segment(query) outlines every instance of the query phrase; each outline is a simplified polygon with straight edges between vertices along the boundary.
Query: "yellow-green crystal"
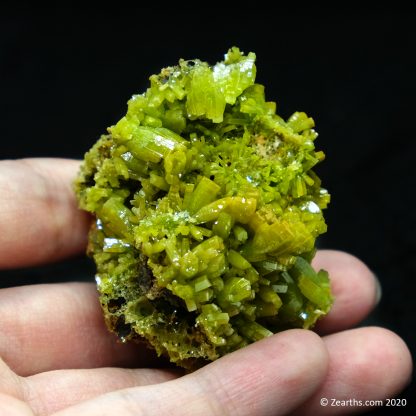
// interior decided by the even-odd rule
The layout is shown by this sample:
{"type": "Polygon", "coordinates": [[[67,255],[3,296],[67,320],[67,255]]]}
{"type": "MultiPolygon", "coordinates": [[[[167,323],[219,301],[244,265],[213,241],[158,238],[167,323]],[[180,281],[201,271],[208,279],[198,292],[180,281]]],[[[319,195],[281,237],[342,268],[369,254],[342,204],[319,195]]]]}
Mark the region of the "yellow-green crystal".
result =
{"type": "Polygon", "coordinates": [[[225,60],[212,66],[198,60],[180,61],[178,66],[163,69],[160,74],[151,76],[149,90],[130,99],[126,116],[108,130],[86,155],[76,185],[80,207],[96,215],[96,220],[91,229],[88,250],[97,264],[97,282],[107,326],[124,340],[146,341],[159,354],[184,367],[193,368],[286,328],[308,328],[329,311],[332,301],[327,272],[315,272],[310,264],[315,252],[315,239],[327,229],[322,213],[330,198],[312,168],[324,158],[323,151],[315,151],[314,121],[304,113],[296,112],[286,121],[276,114],[276,103],[265,101],[264,86],[255,83],[256,70],[254,53],[245,55],[233,47],[225,56],[225,60]]]}

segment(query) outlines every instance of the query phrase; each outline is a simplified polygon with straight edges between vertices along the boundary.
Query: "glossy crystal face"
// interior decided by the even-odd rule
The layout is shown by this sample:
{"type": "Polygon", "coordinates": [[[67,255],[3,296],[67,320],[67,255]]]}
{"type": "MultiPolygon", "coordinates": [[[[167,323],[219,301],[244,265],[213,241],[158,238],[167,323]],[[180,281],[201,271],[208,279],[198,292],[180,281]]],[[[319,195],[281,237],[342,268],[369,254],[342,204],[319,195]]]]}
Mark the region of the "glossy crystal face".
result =
{"type": "Polygon", "coordinates": [[[329,195],[312,169],[325,158],[323,152],[315,150],[314,121],[304,113],[296,112],[287,121],[277,115],[275,102],[266,102],[263,86],[255,83],[256,70],[254,53],[244,54],[232,47],[225,56],[225,60],[212,66],[198,60],[180,61],[178,66],[163,69],[160,74],[151,76],[149,90],[130,99],[126,116],[108,130],[86,155],[76,185],[80,207],[96,215],[96,220],[91,229],[88,249],[97,266],[97,283],[107,325],[124,340],[144,340],[160,354],[185,367],[193,368],[284,329],[296,327],[308,328],[329,311],[332,301],[327,272],[314,270],[309,264],[315,252],[315,239],[327,230],[322,211],[329,203],[329,195]]]}

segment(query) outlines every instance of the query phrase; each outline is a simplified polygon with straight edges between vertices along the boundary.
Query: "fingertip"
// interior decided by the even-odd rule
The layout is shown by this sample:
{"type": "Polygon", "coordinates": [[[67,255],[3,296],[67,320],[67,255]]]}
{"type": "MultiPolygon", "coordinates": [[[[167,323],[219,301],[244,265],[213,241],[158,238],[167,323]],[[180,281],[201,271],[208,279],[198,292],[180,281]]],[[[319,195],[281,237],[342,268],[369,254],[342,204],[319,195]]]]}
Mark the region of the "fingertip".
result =
{"type": "Polygon", "coordinates": [[[412,373],[412,359],[408,348],[404,342],[398,335],[387,329],[379,327],[365,327],[326,337],[328,349],[334,351],[333,355],[339,365],[343,349],[349,356],[349,360],[344,363],[342,367],[347,376],[345,380],[349,386],[365,386],[365,391],[372,397],[378,396],[395,395],[406,385],[412,373]],[[341,342],[345,346],[340,349],[341,342]]]}
{"type": "MultiPolygon", "coordinates": [[[[351,411],[359,409],[353,407],[352,401],[364,403],[375,400],[383,400],[394,397],[404,388],[409,381],[412,373],[412,359],[408,348],[404,342],[399,336],[387,329],[375,327],[366,327],[345,331],[324,337],[324,341],[329,351],[329,367],[327,377],[320,389],[298,410],[298,414],[311,414],[315,413],[332,415],[343,413],[348,409],[351,411]],[[322,406],[322,398],[327,400],[327,404],[336,401],[350,404],[346,407],[322,406]]],[[[369,410],[369,403],[366,410],[369,410]]]]}
{"type": "MultiPolygon", "coordinates": [[[[366,375],[370,383],[376,381],[377,389],[376,393],[389,397],[396,395],[410,382],[413,370],[413,362],[410,350],[402,338],[395,333],[388,329],[379,327],[366,327],[355,330],[360,334],[360,340],[371,360],[366,366],[367,370],[366,375]]],[[[357,375],[357,383],[360,377],[357,375]]]]}
{"type": "Polygon", "coordinates": [[[334,298],[334,303],[328,315],[317,323],[316,328],[319,333],[325,334],[349,328],[357,324],[369,314],[377,304],[380,299],[381,293],[381,286],[373,272],[360,260],[356,257],[350,254],[343,252],[331,250],[323,250],[318,252],[313,262],[313,266],[318,269],[322,268],[328,271],[334,298]]]}

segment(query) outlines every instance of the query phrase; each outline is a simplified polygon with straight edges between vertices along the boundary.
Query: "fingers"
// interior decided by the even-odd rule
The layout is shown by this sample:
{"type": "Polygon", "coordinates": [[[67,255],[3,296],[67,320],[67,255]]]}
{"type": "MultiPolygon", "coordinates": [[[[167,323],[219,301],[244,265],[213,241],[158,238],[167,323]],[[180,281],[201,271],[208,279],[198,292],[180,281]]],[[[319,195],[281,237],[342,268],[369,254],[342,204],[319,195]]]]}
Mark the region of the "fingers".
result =
{"type": "Polygon", "coordinates": [[[154,414],[163,415],[220,415],[235,414],[240,416],[249,415],[277,415],[287,414],[310,396],[321,384],[326,374],[327,366],[327,353],[320,338],[310,331],[298,330],[291,330],[275,335],[222,358],[189,375],[177,380],[156,385],[127,389],[101,396],[95,400],[84,402],[56,413],[56,416],[103,416],[115,414],[134,415],[154,414]]]}
{"type": "Polygon", "coordinates": [[[20,267],[34,265],[59,259],[80,252],[85,247],[89,220],[86,214],[77,209],[72,183],[79,167],[79,162],[65,159],[38,159],[25,159],[14,161],[0,161],[0,190],[1,194],[0,211],[0,268],[20,267]]]}
{"type": "Polygon", "coordinates": [[[155,354],[142,345],[132,344],[120,344],[114,335],[110,334],[105,326],[95,287],[91,284],[79,283],[39,285],[2,289],[0,293],[0,355],[13,371],[21,375],[29,375],[45,371],[66,368],[89,368],[105,366],[131,366],[152,365],[156,360],[155,354]]]}
{"type": "MultiPolygon", "coordinates": [[[[11,368],[21,375],[28,375],[43,371],[65,368],[88,368],[102,366],[140,366],[155,357],[145,348],[135,345],[117,343],[114,336],[110,335],[104,325],[96,290],[93,285],[83,284],[52,285],[32,286],[4,289],[0,291],[0,353],[11,368]]],[[[325,268],[330,271],[335,300],[333,308],[329,314],[317,327],[322,332],[344,329],[356,323],[366,315],[375,304],[375,282],[373,276],[359,260],[345,253],[330,251],[324,251],[317,254],[315,266],[325,268]]]]}
{"type": "MultiPolygon", "coordinates": [[[[62,410],[54,416],[104,416],[116,413],[127,415],[157,414],[164,415],[221,415],[225,414],[252,415],[278,415],[290,413],[301,414],[333,415],[368,410],[368,407],[336,406],[331,405],[333,399],[346,402],[353,400],[364,403],[368,400],[382,400],[393,397],[403,388],[410,378],[412,365],[410,353],[401,339],[390,331],[380,328],[360,328],[325,337],[324,341],[329,352],[329,367],[326,350],[317,336],[308,331],[292,330],[279,334],[224,357],[194,373],[177,380],[150,386],[130,388],[113,392],[62,410]],[[326,407],[321,405],[321,398],[328,399],[326,407]]],[[[48,414],[52,409],[85,399],[88,395],[83,396],[81,390],[74,390],[74,396],[70,397],[71,389],[78,381],[82,385],[85,373],[67,372],[57,372],[57,388],[53,388],[48,405],[42,408],[42,401],[36,392],[48,401],[48,388],[51,380],[45,383],[44,375],[28,378],[30,382],[37,380],[37,388],[25,389],[31,393],[25,396],[34,412],[16,398],[2,394],[0,398],[0,413],[10,415],[48,414]]],[[[114,388],[136,382],[134,372],[126,373],[122,370],[103,369],[99,370],[87,370],[91,384],[103,382],[94,378],[109,372],[107,381],[114,388]],[[113,381],[119,371],[123,372],[120,385],[113,381]]],[[[161,376],[160,381],[165,380],[166,375],[162,373],[151,377],[161,376]]]]}
{"type": "MultiPolygon", "coordinates": [[[[352,411],[351,407],[328,405],[322,408],[320,399],[350,401],[382,400],[393,397],[403,388],[410,378],[412,367],[411,356],[406,346],[398,336],[387,330],[379,328],[360,328],[328,336],[323,339],[329,352],[329,369],[327,363],[326,351],[319,338],[309,331],[294,330],[281,333],[224,357],[194,373],[172,382],[163,383],[157,386],[119,390],[67,409],[59,415],[104,415],[116,412],[123,414],[182,414],[236,414],[277,415],[292,411],[300,404],[297,414],[335,414],[352,411]]],[[[15,391],[14,380],[6,393],[13,395],[24,395],[36,414],[47,414],[55,409],[83,400],[109,390],[163,381],[175,376],[175,374],[148,370],[135,370],[102,369],[78,371],[58,371],[27,378],[27,388],[15,391]],[[145,371],[144,375],[135,371],[145,371]]],[[[28,409],[16,400],[5,397],[6,402],[0,402],[0,410],[6,409],[8,414],[12,414],[13,409],[21,405],[21,414],[28,409]]],[[[10,372],[2,366],[0,373],[0,381],[8,377],[10,372]]]]}
{"type": "MultiPolygon", "coordinates": [[[[410,353],[404,342],[395,334],[385,329],[373,327],[350,330],[325,337],[325,343],[329,352],[329,370],[325,382],[320,388],[299,410],[299,414],[328,414],[333,415],[360,410],[358,405],[354,410],[352,406],[331,406],[331,399],[344,400],[354,399],[363,403],[367,400],[381,400],[394,397],[398,392],[402,390],[410,378],[412,370],[412,361],[410,353]],[[327,406],[322,406],[320,402],[321,397],[329,400],[327,406]]],[[[368,406],[367,409],[361,407],[361,411],[369,410],[368,406]]]]}
{"type": "Polygon", "coordinates": [[[334,304],[328,315],[318,322],[315,329],[321,334],[325,334],[349,328],[357,324],[366,317],[378,302],[377,295],[378,290],[377,286],[378,284],[374,275],[365,264],[355,257],[344,252],[329,250],[318,251],[312,265],[318,270],[322,268],[328,271],[334,298],[334,304]]]}

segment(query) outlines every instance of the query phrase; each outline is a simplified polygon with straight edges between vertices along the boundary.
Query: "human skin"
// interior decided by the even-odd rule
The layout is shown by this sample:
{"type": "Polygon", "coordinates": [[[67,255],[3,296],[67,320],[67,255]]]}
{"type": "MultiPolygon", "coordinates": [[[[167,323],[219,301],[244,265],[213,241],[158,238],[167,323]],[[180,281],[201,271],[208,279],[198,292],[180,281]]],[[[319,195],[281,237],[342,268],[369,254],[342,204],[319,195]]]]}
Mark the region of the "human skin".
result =
{"type": "MultiPolygon", "coordinates": [[[[94,285],[85,283],[68,283],[7,288],[0,291],[0,415],[46,415],[75,416],[136,415],[152,414],[165,415],[234,415],[337,414],[369,410],[363,408],[320,406],[320,398],[347,400],[380,400],[393,397],[404,388],[411,376],[412,362],[407,346],[397,335],[383,328],[369,327],[350,329],[359,323],[377,304],[377,282],[370,270],[358,259],[346,253],[320,250],[313,262],[314,267],[328,270],[335,299],[332,310],[316,327],[317,333],[305,330],[284,331],[219,359],[188,375],[156,357],[142,345],[119,343],[106,329],[94,285]]],[[[0,162],[0,267],[4,269],[42,264],[82,252],[85,248],[90,217],[77,209],[72,184],[80,162],[60,159],[27,159],[0,162]]]]}

